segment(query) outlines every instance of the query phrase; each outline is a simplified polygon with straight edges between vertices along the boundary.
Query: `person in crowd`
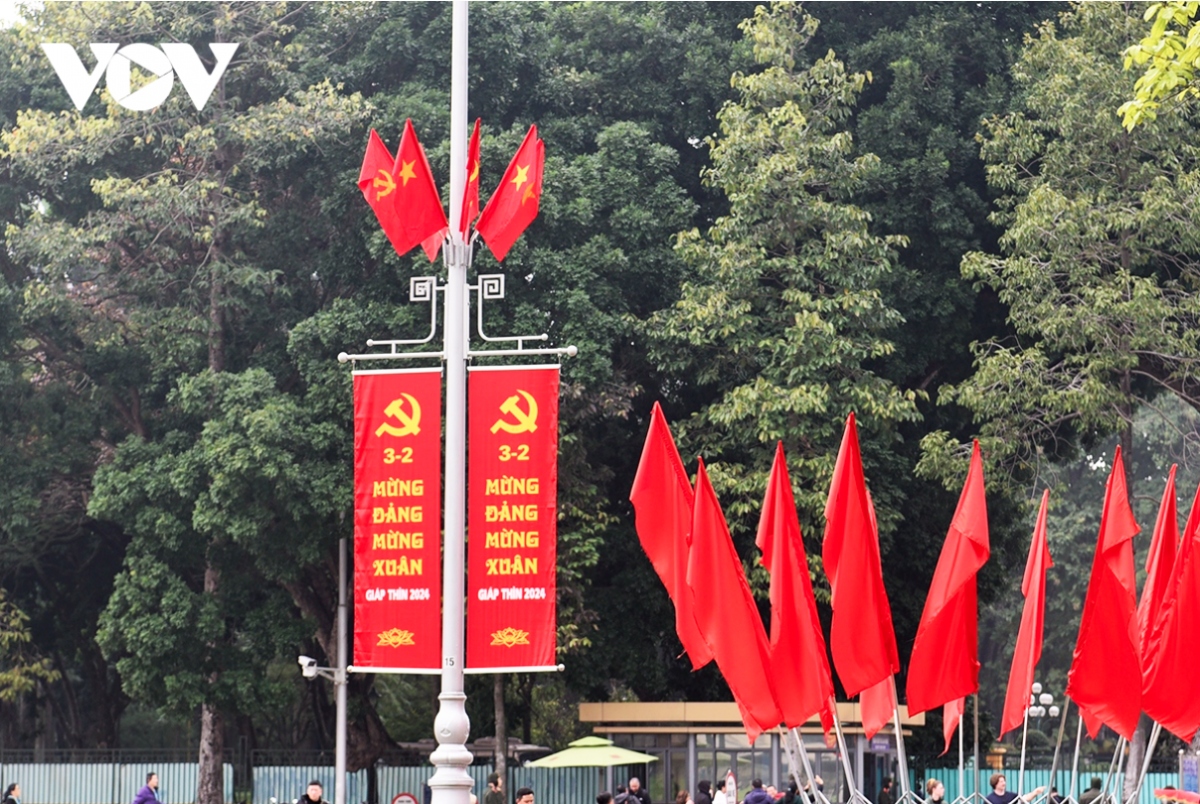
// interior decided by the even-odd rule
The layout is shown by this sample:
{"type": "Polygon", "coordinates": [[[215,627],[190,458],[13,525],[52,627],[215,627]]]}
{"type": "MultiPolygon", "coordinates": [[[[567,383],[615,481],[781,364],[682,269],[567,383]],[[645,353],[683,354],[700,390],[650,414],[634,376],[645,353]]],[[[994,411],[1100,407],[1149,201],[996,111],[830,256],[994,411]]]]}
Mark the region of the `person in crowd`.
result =
{"type": "Polygon", "coordinates": [[[18,783],[13,782],[8,785],[5,790],[3,799],[0,804],[20,804],[21,791],[18,783]]]}
{"type": "Polygon", "coordinates": [[[810,802],[814,802],[817,800],[816,791],[824,791],[824,786],[823,779],[818,775],[814,774],[811,780],[805,782],[803,789],[805,795],[810,802]]]}
{"type": "Polygon", "coordinates": [[[146,783],[136,794],[132,804],[157,804],[158,800],[158,795],[159,779],[157,773],[151,772],[146,775],[146,783]]]}
{"type": "Polygon", "coordinates": [[[727,804],[727,800],[725,791],[726,783],[725,778],[719,778],[715,784],[715,792],[713,796],[713,804],[727,804]]]}
{"type": "Polygon", "coordinates": [[[612,793],[606,791],[596,795],[596,804],[612,804],[614,798],[612,793]]]}
{"type": "Polygon", "coordinates": [[[1063,804],[1064,798],[1058,791],[1056,786],[1051,786],[1050,790],[1049,801],[1050,804],[1063,804]]]}
{"type": "Polygon", "coordinates": [[[688,790],[679,790],[675,799],[675,804],[694,804],[688,790]]]}
{"type": "Polygon", "coordinates": [[[1089,788],[1080,797],[1079,804],[1089,804],[1100,796],[1102,784],[1101,777],[1091,777],[1089,788]]]}
{"type": "MultiPolygon", "coordinates": [[[[1000,773],[993,773],[988,782],[993,789],[984,799],[990,804],[1010,804],[1018,798],[1017,794],[1007,790],[1006,776],[1000,773]]],[[[1019,797],[1025,802],[1030,802],[1044,791],[1045,787],[1039,787],[1019,797]]]]}
{"type": "MultiPolygon", "coordinates": [[[[635,798],[641,804],[652,804],[651,798],[647,791],[640,785],[640,780],[636,777],[629,779],[628,792],[632,800],[635,798]]],[[[634,804],[631,800],[630,804],[634,804]]]]}
{"type": "Polygon", "coordinates": [[[534,791],[528,787],[520,787],[515,794],[515,804],[534,804],[534,791]]]}
{"type": "Polygon", "coordinates": [[[505,798],[503,792],[503,780],[498,773],[494,772],[487,777],[487,792],[484,798],[484,804],[506,804],[505,798]]]}
{"type": "Polygon", "coordinates": [[[761,779],[756,778],[751,781],[751,788],[743,801],[743,804],[774,804],[774,800],[764,788],[763,783],[761,779]]]}
{"type": "Polygon", "coordinates": [[[926,782],[925,786],[927,798],[927,804],[943,804],[945,801],[945,787],[942,782],[934,778],[930,778],[926,782]]]}
{"type": "MultiPolygon", "coordinates": [[[[305,794],[296,800],[295,804],[329,804],[323,798],[323,787],[319,781],[315,780],[311,780],[308,785],[305,794]]],[[[134,804],[140,804],[135,801],[134,804]]]]}
{"type": "Polygon", "coordinates": [[[786,790],[780,800],[781,804],[797,804],[797,800],[799,796],[799,787],[795,781],[790,780],[786,790]]]}
{"type": "Polygon", "coordinates": [[[695,804],[713,804],[712,789],[712,784],[710,780],[701,780],[697,785],[697,794],[695,798],[695,804]]]}
{"type": "Polygon", "coordinates": [[[875,804],[893,804],[893,797],[892,793],[893,779],[889,776],[885,776],[882,781],[881,787],[875,804]]]}
{"type": "Polygon", "coordinates": [[[774,801],[778,801],[782,796],[774,785],[767,785],[765,789],[768,794],[772,799],[774,801]]]}

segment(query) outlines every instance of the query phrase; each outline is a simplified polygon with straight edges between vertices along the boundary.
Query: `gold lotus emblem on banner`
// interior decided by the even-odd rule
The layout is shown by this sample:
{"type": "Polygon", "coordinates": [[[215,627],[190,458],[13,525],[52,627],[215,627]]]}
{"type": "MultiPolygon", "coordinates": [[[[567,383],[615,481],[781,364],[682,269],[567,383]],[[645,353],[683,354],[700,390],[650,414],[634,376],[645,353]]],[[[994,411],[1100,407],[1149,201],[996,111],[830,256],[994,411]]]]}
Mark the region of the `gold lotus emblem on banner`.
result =
{"type": "Polygon", "coordinates": [[[518,645],[529,645],[529,632],[509,627],[491,634],[492,638],[491,646],[503,646],[511,648],[518,645]]]}
{"type": "Polygon", "coordinates": [[[378,634],[379,639],[378,646],[385,646],[394,648],[409,645],[415,645],[414,634],[410,631],[394,628],[390,630],[382,632],[378,634]]]}

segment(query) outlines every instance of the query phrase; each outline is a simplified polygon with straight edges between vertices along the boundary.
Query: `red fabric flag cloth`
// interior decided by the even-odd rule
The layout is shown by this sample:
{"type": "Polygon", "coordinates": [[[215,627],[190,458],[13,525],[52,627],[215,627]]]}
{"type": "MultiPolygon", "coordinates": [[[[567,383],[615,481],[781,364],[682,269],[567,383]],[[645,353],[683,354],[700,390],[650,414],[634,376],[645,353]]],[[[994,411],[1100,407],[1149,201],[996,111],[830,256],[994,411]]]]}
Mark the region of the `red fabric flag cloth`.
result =
{"type": "Polygon", "coordinates": [[[1150,664],[1151,635],[1165,600],[1170,592],[1175,575],[1173,571],[1179,544],[1175,479],[1178,465],[1172,465],[1164,490],[1146,562],[1147,575],[1137,609],[1138,629],[1144,683],[1150,664]]]}
{"type": "Polygon", "coordinates": [[[822,551],[824,567],[831,585],[833,614],[830,640],[834,666],[849,698],[899,673],[900,666],[889,604],[883,582],[875,513],[865,484],[854,413],[848,417],[831,485],[825,512],[827,519],[822,551]]]}
{"type": "Polygon", "coordinates": [[[499,186],[490,198],[479,219],[476,229],[498,261],[503,261],[513,244],[538,214],[541,193],[544,156],[544,144],[537,136],[537,125],[531,125],[526,137],[507,168],[499,186]]]}
{"type": "Polygon", "coordinates": [[[779,442],[768,483],[755,543],[762,553],[762,562],[770,574],[771,625],[770,632],[770,667],[777,699],[786,725],[797,728],[818,712],[825,732],[833,726],[832,697],[834,693],[824,638],[818,616],[805,552],[782,442],[779,442]]]}
{"type": "Polygon", "coordinates": [[[1045,573],[1053,564],[1048,547],[1046,524],[1050,491],[1045,489],[1043,495],[1031,543],[1021,587],[1024,601],[1021,620],[1009,675],[1000,728],[1001,736],[1021,725],[1029,703],[1035,668],[1041,656],[1043,639],[1043,625],[1045,609],[1045,573]]]}
{"type": "Polygon", "coordinates": [[[693,504],[693,491],[660,405],[655,402],[646,441],[630,494],[630,499],[635,509],[635,526],[641,544],[665,587],[675,607],[676,631],[694,670],[706,665],[713,658],[695,619],[692,589],[687,584],[688,546],[693,504]]]}
{"type": "Polygon", "coordinates": [[[960,724],[964,710],[965,697],[952,701],[946,702],[943,707],[943,725],[944,749],[939,756],[945,755],[950,750],[953,737],[960,724]]]}
{"type": "Polygon", "coordinates": [[[687,579],[694,595],[696,621],[730,689],[741,708],[748,737],[752,743],[761,732],[776,728],[782,719],[769,673],[770,648],[760,615],[752,596],[718,501],[701,459],[697,472],[691,524],[687,579]]]}
{"type": "Polygon", "coordinates": [[[989,557],[990,553],[982,458],[977,440],[973,447],[969,470],[934,573],[913,647],[907,676],[907,705],[910,714],[921,713],[978,691],[978,614],[976,574],[989,557]]]}
{"type": "Polygon", "coordinates": [[[400,146],[394,161],[374,129],[371,133],[358,184],[397,253],[402,256],[420,243],[430,260],[435,259],[448,227],[444,210],[426,158],[410,121],[406,120],[400,146]]]}
{"type": "Polygon", "coordinates": [[[1118,445],[1108,481],[1097,543],[1077,641],[1066,689],[1067,696],[1126,739],[1131,740],[1142,709],[1141,698],[1142,678],[1137,630],[1135,573],[1132,540],[1139,530],[1130,507],[1123,460],[1118,445]]]}
{"type": "Polygon", "coordinates": [[[462,204],[459,228],[464,240],[470,227],[479,213],[480,138],[480,119],[476,118],[469,143],[466,167],[466,180],[462,204]]]}
{"type": "Polygon", "coordinates": [[[894,679],[891,675],[882,681],[862,691],[860,695],[860,715],[866,739],[869,740],[887,725],[897,710],[894,679]]]}
{"type": "Polygon", "coordinates": [[[1200,548],[1197,544],[1200,536],[1200,488],[1197,488],[1182,543],[1175,559],[1173,576],[1150,636],[1149,660],[1144,669],[1142,707],[1151,717],[1174,735],[1190,744],[1200,726],[1200,696],[1195,694],[1195,661],[1193,655],[1196,636],[1200,629],[1200,548]]]}

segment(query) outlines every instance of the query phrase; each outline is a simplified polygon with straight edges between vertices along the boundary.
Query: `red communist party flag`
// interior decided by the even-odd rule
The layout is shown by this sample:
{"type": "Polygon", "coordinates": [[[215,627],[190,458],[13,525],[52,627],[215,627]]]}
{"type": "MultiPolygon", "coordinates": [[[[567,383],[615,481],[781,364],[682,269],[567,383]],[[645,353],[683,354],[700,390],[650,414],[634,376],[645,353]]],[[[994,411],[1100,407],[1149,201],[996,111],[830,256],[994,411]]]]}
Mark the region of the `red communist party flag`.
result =
{"type": "Polygon", "coordinates": [[[748,738],[753,742],[762,731],[776,728],[782,719],[768,671],[770,660],[769,643],[718,501],[701,459],[698,469],[693,504],[687,578],[694,595],[696,620],[721,672],[740,707],[748,738]]]}
{"type": "Polygon", "coordinates": [[[1089,728],[1098,720],[1128,740],[1132,739],[1140,714],[1142,681],[1137,628],[1135,575],[1132,540],[1139,530],[1130,507],[1121,450],[1118,445],[1107,485],[1099,533],[1077,641],[1065,693],[1094,719],[1089,728]]]}
{"type": "Polygon", "coordinates": [[[688,546],[692,512],[693,490],[660,406],[656,401],[652,410],[649,430],[630,495],[635,511],[637,533],[642,546],[674,604],[677,634],[694,670],[712,661],[712,655],[696,623],[692,591],[687,582],[688,546]]]}
{"type": "Polygon", "coordinates": [[[937,564],[918,629],[909,665],[907,681],[907,701],[910,714],[923,712],[978,691],[978,619],[976,575],[990,554],[982,459],[977,440],[973,446],[968,475],[937,564]]]}
{"type": "Polygon", "coordinates": [[[851,697],[886,680],[899,671],[899,661],[889,605],[883,583],[875,513],[864,479],[855,418],[852,412],[848,418],[831,485],[825,512],[827,520],[822,551],[824,566],[831,585],[833,614],[830,640],[833,663],[847,695],[851,697]]]}
{"type": "MultiPolygon", "coordinates": [[[[1197,544],[1200,537],[1200,489],[1198,487],[1181,544],[1174,562],[1174,572],[1150,635],[1151,644],[1144,672],[1142,707],[1156,722],[1189,744],[1200,727],[1200,696],[1195,695],[1195,663],[1193,658],[1195,635],[1200,627],[1200,549],[1197,544]]],[[[1143,597],[1150,591],[1150,582],[1148,577],[1143,597]]]]}
{"type": "Polygon", "coordinates": [[[376,131],[372,128],[360,173],[358,184],[366,200],[374,212],[383,231],[398,253],[402,254],[411,249],[411,244],[403,248],[402,226],[393,202],[396,187],[392,172],[395,160],[387,147],[381,140],[376,131]]]}
{"type": "Polygon", "coordinates": [[[869,741],[875,734],[886,726],[896,710],[897,704],[894,680],[891,675],[882,681],[862,691],[860,695],[860,710],[861,720],[865,735],[869,741]]]}
{"type": "Polygon", "coordinates": [[[1150,665],[1151,634],[1165,600],[1171,590],[1172,581],[1175,577],[1173,572],[1179,540],[1175,481],[1177,466],[1172,464],[1164,490],[1146,562],[1147,575],[1137,610],[1139,639],[1144,680],[1150,665]]]}
{"type": "Polygon", "coordinates": [[[417,244],[421,244],[430,260],[434,260],[448,227],[445,212],[424,151],[418,140],[410,119],[406,119],[404,130],[393,167],[395,190],[393,194],[396,213],[401,225],[400,244],[393,243],[402,255],[417,244]]]}
{"type": "Polygon", "coordinates": [[[783,445],[779,442],[763,505],[756,541],[762,555],[762,562],[770,574],[771,625],[770,632],[770,667],[777,699],[786,725],[797,728],[818,712],[825,732],[833,725],[833,685],[822,631],[817,612],[793,494],[787,469],[783,445]]]}
{"type": "Polygon", "coordinates": [[[476,229],[498,261],[503,261],[513,244],[538,214],[542,185],[542,173],[544,158],[544,145],[537,135],[537,128],[533,125],[507,168],[499,186],[488,202],[479,219],[476,229]]]}
{"type": "Polygon", "coordinates": [[[476,118],[469,143],[466,167],[466,181],[463,196],[459,229],[464,238],[479,212],[480,139],[480,119],[476,118]]]}
{"type": "Polygon", "coordinates": [[[1041,656],[1045,605],[1045,572],[1053,563],[1049,552],[1046,526],[1049,492],[1046,488],[1043,495],[1033,535],[1021,588],[1024,600],[1021,620],[1009,676],[1000,729],[1001,736],[1021,725],[1027,707],[1036,665],[1041,656]]]}

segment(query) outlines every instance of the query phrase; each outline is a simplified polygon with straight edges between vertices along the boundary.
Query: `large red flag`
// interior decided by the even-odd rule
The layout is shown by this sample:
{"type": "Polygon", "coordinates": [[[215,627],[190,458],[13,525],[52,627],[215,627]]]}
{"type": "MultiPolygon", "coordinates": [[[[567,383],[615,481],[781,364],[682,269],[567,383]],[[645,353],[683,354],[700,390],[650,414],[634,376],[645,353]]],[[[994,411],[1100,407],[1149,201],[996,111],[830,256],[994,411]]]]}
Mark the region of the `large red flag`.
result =
{"type": "Polygon", "coordinates": [[[479,219],[476,229],[498,261],[503,261],[513,244],[538,214],[542,185],[542,175],[544,159],[544,145],[537,135],[536,125],[531,125],[526,137],[507,168],[499,186],[490,198],[479,219]]]}
{"type": "Polygon", "coordinates": [[[476,118],[469,144],[466,166],[466,180],[462,203],[459,229],[464,238],[479,212],[480,139],[480,119],[476,118]]]}
{"type": "Polygon", "coordinates": [[[978,691],[978,617],[976,575],[990,554],[982,459],[977,440],[973,447],[968,474],[935,570],[913,647],[907,676],[907,703],[910,714],[923,712],[978,691]]]}
{"type": "Polygon", "coordinates": [[[862,691],[859,697],[861,722],[867,739],[870,740],[876,733],[884,728],[897,710],[897,704],[894,678],[889,675],[886,679],[862,691]]]}
{"type": "Polygon", "coordinates": [[[1142,673],[1140,665],[1135,576],[1132,540],[1139,531],[1129,504],[1123,460],[1118,445],[1107,486],[1099,533],[1077,641],[1065,693],[1097,721],[1107,725],[1127,740],[1131,740],[1141,712],[1142,673]]]}
{"type": "MultiPolygon", "coordinates": [[[[1195,636],[1200,630],[1200,555],[1197,544],[1200,533],[1200,487],[1194,499],[1182,542],[1174,562],[1174,572],[1149,637],[1151,645],[1145,656],[1142,706],[1151,717],[1186,743],[1190,743],[1200,727],[1200,697],[1195,694],[1195,662],[1193,657],[1195,636]]],[[[1149,592],[1149,579],[1143,597],[1149,592]]]]}
{"type": "Polygon", "coordinates": [[[691,525],[687,580],[694,594],[696,620],[722,674],[741,709],[748,738],[753,742],[761,732],[776,728],[782,719],[769,673],[770,649],[759,612],[752,596],[718,501],[701,459],[697,473],[691,525]]]}
{"type": "Polygon", "coordinates": [[[1031,692],[1035,667],[1041,656],[1045,607],[1045,573],[1053,564],[1048,547],[1046,524],[1050,491],[1045,489],[1031,543],[1021,588],[1024,600],[1021,620],[1009,675],[1000,729],[1001,736],[1021,725],[1031,692]]]}
{"type": "Polygon", "coordinates": [[[1144,679],[1149,668],[1152,631],[1159,618],[1160,611],[1170,591],[1176,576],[1173,571],[1179,544],[1175,477],[1178,465],[1172,465],[1164,490],[1146,562],[1147,575],[1137,609],[1138,629],[1144,679]]]}
{"type": "Polygon", "coordinates": [[[677,634],[695,670],[711,661],[712,655],[697,625],[693,609],[693,593],[687,584],[688,540],[692,514],[693,491],[660,406],[656,401],[652,411],[649,430],[629,498],[635,507],[636,527],[640,542],[672,600],[675,608],[677,634]]]}
{"type": "Polygon", "coordinates": [[[831,585],[833,614],[830,639],[833,662],[848,697],[869,691],[860,701],[864,726],[881,727],[891,715],[895,701],[892,677],[900,668],[890,608],[883,582],[875,511],[865,483],[854,412],[848,417],[831,484],[825,512],[827,520],[822,549],[824,567],[831,585]]]}
{"type": "Polygon", "coordinates": [[[833,687],[826,647],[817,613],[802,537],[782,443],[780,441],[767,486],[756,541],[762,553],[762,562],[770,574],[771,627],[770,632],[770,670],[785,725],[798,727],[818,712],[825,732],[832,726],[834,714],[832,709],[833,687]]]}

